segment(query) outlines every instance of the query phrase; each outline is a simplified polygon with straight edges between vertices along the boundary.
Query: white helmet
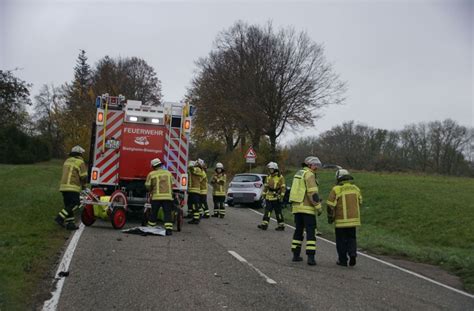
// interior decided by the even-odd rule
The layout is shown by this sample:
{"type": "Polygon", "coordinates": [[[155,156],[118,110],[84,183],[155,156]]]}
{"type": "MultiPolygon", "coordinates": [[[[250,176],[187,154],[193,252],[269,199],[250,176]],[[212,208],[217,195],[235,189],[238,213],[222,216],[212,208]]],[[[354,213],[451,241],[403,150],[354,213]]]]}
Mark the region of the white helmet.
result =
{"type": "Polygon", "coordinates": [[[336,175],[335,176],[336,180],[338,180],[344,177],[350,177],[350,178],[352,177],[349,172],[348,170],[344,169],[341,168],[336,171],[336,175]]]}
{"type": "Polygon", "coordinates": [[[224,169],[224,165],[223,164],[219,162],[219,163],[216,164],[216,169],[224,169]]]}
{"type": "Polygon", "coordinates": [[[81,146],[77,145],[75,146],[71,149],[71,152],[77,153],[81,153],[81,154],[85,152],[85,151],[81,146]]]}
{"type": "Polygon", "coordinates": [[[270,162],[267,164],[267,168],[270,169],[278,170],[279,168],[278,169],[278,164],[275,162],[270,162]]]}
{"type": "Polygon", "coordinates": [[[194,167],[196,164],[196,162],[194,161],[190,161],[188,164],[189,167],[194,167]]]}
{"type": "Polygon", "coordinates": [[[305,158],[304,163],[309,166],[312,165],[316,165],[317,167],[321,167],[321,162],[318,157],[313,156],[309,156],[305,158]]]}
{"type": "Polygon", "coordinates": [[[199,158],[197,161],[196,161],[199,166],[203,167],[205,164],[204,160],[203,160],[199,158]]]}
{"type": "Polygon", "coordinates": [[[152,159],[151,162],[150,161],[152,167],[155,167],[163,163],[161,161],[159,158],[154,158],[156,159],[152,159]]]}

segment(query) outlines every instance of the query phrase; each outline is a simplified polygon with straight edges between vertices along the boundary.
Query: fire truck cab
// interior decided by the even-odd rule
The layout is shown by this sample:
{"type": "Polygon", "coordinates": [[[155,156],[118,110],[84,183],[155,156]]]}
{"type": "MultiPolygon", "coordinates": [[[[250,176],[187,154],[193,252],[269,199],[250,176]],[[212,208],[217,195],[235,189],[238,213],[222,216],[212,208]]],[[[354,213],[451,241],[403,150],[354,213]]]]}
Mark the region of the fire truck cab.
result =
{"type": "Polygon", "coordinates": [[[147,202],[147,192],[144,184],[147,176],[151,169],[150,161],[155,158],[159,158],[173,175],[173,188],[176,198],[182,206],[188,179],[187,171],[189,140],[191,125],[192,106],[184,103],[165,102],[161,105],[148,105],[136,100],[127,100],[122,96],[111,96],[104,94],[96,99],[97,114],[93,124],[91,140],[89,174],[92,193],[98,198],[105,196],[110,196],[111,213],[115,207],[123,208],[123,216],[127,210],[138,211],[144,210],[147,202]]]}

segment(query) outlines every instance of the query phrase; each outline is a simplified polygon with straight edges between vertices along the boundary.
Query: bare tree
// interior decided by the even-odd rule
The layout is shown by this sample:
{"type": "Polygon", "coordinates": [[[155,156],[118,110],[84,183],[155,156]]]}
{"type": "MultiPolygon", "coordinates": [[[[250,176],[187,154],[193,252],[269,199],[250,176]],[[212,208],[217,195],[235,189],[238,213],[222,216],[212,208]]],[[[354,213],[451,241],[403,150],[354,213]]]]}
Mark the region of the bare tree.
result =
{"type": "Polygon", "coordinates": [[[40,90],[39,94],[35,96],[34,111],[33,119],[34,119],[36,125],[36,129],[45,140],[50,144],[53,158],[61,158],[64,154],[64,148],[63,144],[64,134],[61,125],[61,120],[64,110],[66,98],[66,92],[64,87],[57,87],[53,85],[48,85],[44,84],[40,90]]]}
{"type": "Polygon", "coordinates": [[[237,21],[231,28],[220,33],[216,39],[215,48],[204,61],[198,62],[199,72],[197,80],[204,79],[208,74],[214,77],[212,87],[217,89],[221,100],[238,119],[254,147],[258,147],[261,135],[267,135],[271,145],[271,152],[275,155],[277,140],[287,127],[312,126],[322,107],[343,102],[343,96],[346,86],[333,71],[332,66],[325,60],[323,47],[312,41],[305,32],[297,33],[292,28],[275,31],[270,22],[266,26],[252,25],[237,21]]]}

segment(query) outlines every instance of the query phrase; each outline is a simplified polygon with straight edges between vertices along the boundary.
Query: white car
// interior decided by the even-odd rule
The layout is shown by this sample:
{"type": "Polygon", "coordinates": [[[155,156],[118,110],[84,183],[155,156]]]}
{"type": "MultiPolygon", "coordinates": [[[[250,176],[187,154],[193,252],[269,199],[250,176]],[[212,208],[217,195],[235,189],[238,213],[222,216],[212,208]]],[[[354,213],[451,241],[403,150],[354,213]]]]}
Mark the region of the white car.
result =
{"type": "Polygon", "coordinates": [[[263,174],[245,173],[240,174],[236,174],[232,180],[229,184],[226,197],[226,202],[229,206],[233,206],[237,204],[251,204],[258,208],[265,207],[265,201],[262,197],[263,188],[267,175],[263,174]]]}

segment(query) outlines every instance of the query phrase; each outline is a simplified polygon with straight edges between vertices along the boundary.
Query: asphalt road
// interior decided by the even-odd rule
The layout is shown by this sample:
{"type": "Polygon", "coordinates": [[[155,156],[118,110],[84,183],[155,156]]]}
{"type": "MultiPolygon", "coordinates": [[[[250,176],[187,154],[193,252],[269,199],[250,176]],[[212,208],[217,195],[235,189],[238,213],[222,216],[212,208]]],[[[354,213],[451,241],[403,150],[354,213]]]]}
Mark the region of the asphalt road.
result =
{"type": "Polygon", "coordinates": [[[275,223],[265,232],[256,228],[262,217],[247,208],[227,208],[226,219],[203,219],[200,225],[185,225],[182,232],[176,232],[170,237],[131,235],[114,230],[110,224],[101,222],[85,229],[81,237],[69,268],[70,274],[65,281],[58,304],[58,310],[201,310],[338,310],[342,309],[361,310],[474,310],[474,299],[468,297],[367,258],[359,256],[357,267],[346,268],[335,265],[336,252],[334,246],[324,241],[317,242],[317,267],[308,266],[306,262],[292,263],[290,248],[293,230],[288,227],[283,233],[273,230],[275,223]]]}

